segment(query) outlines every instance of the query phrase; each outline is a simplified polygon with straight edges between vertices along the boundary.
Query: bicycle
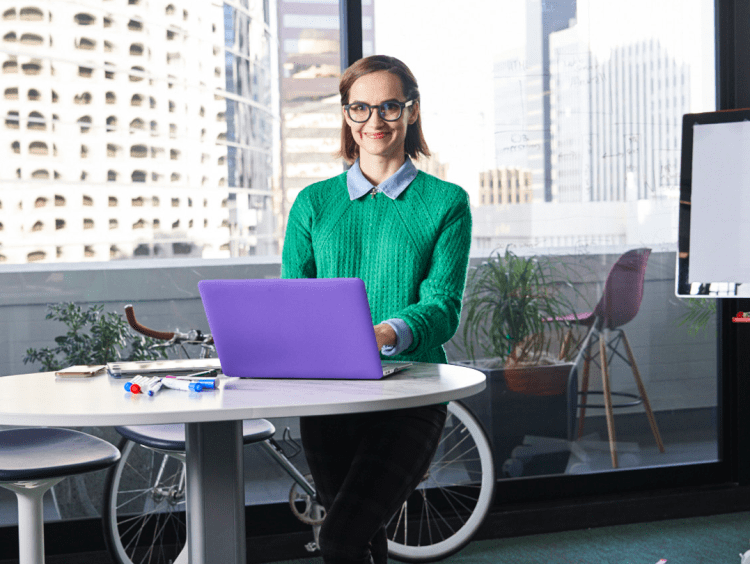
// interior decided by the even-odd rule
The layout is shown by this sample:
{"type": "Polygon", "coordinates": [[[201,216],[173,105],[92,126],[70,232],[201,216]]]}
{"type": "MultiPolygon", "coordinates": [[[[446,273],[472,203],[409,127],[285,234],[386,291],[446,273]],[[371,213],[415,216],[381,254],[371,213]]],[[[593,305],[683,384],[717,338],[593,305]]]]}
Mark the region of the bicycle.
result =
{"type": "MultiPolygon", "coordinates": [[[[472,539],[488,512],[493,500],[495,475],[491,445],[480,422],[461,402],[451,401],[448,405],[448,415],[438,450],[420,485],[387,525],[389,556],[403,562],[431,562],[443,559],[459,551],[472,539]]],[[[156,445],[133,441],[123,436],[118,446],[122,454],[120,461],[108,471],[105,483],[104,508],[102,512],[105,541],[114,561],[120,564],[138,564],[142,562],[174,562],[186,542],[185,501],[185,451],[164,450],[156,445]]],[[[290,510],[300,521],[312,527],[314,541],[305,545],[309,552],[317,551],[318,533],[326,512],[317,501],[312,477],[303,475],[289,460],[301,451],[285,428],[282,440],[293,445],[297,451],[289,456],[272,436],[256,443],[294,480],[289,495],[290,510]]],[[[149,329],[136,320],[133,308],[129,305],[125,309],[127,319],[135,331],[165,342],[156,346],[180,350],[189,357],[185,345],[200,346],[200,358],[208,358],[216,351],[211,336],[198,330],[183,333],[178,330],[168,332],[149,329]]]]}

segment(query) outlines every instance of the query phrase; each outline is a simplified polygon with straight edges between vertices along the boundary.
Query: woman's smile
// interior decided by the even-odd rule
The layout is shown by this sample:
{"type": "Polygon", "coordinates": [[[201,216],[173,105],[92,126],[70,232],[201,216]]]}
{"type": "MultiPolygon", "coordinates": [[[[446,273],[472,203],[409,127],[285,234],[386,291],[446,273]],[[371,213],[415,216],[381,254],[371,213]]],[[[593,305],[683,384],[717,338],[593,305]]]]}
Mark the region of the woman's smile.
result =
{"type": "Polygon", "coordinates": [[[374,139],[382,139],[388,134],[385,132],[377,132],[373,133],[364,133],[364,134],[367,138],[374,139]]]}

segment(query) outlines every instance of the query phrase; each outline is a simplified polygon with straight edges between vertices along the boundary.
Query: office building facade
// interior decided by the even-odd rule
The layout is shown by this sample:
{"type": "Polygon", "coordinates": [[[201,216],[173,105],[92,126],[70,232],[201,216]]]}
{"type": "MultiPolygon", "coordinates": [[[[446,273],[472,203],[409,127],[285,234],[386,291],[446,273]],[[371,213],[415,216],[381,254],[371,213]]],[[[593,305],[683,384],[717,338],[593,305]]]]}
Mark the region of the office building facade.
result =
{"type": "Polygon", "coordinates": [[[74,2],[4,3],[0,20],[0,51],[2,78],[0,153],[6,166],[0,171],[1,237],[0,255],[10,263],[124,259],[146,257],[225,257],[250,252],[259,243],[251,237],[265,219],[229,211],[243,207],[235,204],[238,190],[261,189],[270,202],[272,175],[269,123],[274,123],[273,102],[261,94],[273,89],[274,62],[271,58],[274,31],[268,2],[196,3],[184,1],[82,1],[74,2]],[[237,243],[238,230],[246,239],[237,243]]]}

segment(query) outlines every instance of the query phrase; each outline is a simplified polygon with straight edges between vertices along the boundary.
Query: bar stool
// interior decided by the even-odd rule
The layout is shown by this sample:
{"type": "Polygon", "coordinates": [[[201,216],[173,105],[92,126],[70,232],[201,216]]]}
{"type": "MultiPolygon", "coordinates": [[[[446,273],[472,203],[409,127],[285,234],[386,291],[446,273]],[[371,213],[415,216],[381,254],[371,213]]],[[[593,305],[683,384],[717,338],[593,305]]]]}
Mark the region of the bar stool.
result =
{"type": "MultiPolygon", "coordinates": [[[[129,440],[154,450],[168,453],[184,461],[184,453],[186,449],[185,424],[164,424],[129,426],[114,426],[115,430],[121,435],[129,440]]],[[[275,428],[272,423],[264,419],[243,420],[243,444],[246,445],[271,438],[275,433],[275,428]]]]}
{"type": "Polygon", "coordinates": [[[67,476],[104,469],[116,463],[120,457],[119,450],[106,441],[78,431],[61,428],[40,428],[11,429],[0,431],[0,486],[13,491],[18,500],[19,564],[44,564],[44,546],[43,497],[44,493],[67,476]]]}

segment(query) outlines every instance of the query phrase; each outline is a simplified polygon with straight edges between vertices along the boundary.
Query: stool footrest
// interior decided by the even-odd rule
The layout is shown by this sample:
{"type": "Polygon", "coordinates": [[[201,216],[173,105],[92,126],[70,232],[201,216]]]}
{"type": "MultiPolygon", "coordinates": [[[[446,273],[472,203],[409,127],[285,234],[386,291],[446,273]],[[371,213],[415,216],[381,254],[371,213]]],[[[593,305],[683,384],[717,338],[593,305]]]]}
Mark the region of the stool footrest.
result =
{"type": "MultiPolygon", "coordinates": [[[[612,409],[617,408],[634,407],[643,404],[643,398],[637,394],[622,392],[611,392],[610,396],[633,398],[635,401],[612,404],[612,409]]],[[[586,403],[577,405],[578,408],[599,408],[603,409],[606,408],[606,404],[596,404],[586,403]]],[[[584,393],[579,391],[579,395],[602,395],[605,393],[601,391],[591,391],[584,393]]]]}

